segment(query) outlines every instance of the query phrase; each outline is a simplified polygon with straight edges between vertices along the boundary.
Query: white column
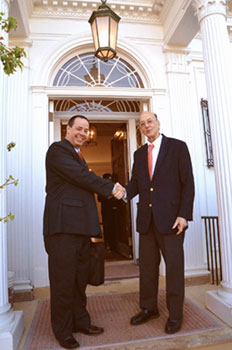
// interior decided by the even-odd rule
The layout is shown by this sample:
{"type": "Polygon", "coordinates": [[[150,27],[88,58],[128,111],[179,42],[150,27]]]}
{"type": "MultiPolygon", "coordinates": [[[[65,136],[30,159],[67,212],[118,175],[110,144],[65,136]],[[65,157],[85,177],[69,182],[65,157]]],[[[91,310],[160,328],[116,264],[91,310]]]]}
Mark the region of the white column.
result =
{"type": "Polygon", "coordinates": [[[220,290],[206,293],[206,306],[213,312],[227,323],[232,326],[232,225],[232,117],[232,88],[231,84],[232,78],[230,49],[229,46],[229,39],[226,24],[226,1],[220,0],[195,0],[194,5],[197,11],[201,29],[203,45],[203,50],[206,78],[210,120],[211,126],[214,158],[219,220],[222,262],[223,278],[220,290]]]}
{"type": "MultiPolygon", "coordinates": [[[[199,188],[198,179],[201,179],[203,168],[202,162],[200,158],[202,153],[201,146],[201,142],[198,142],[200,137],[198,131],[198,119],[193,112],[193,94],[190,87],[190,74],[188,57],[189,51],[182,49],[174,49],[170,47],[164,49],[164,53],[166,57],[166,67],[168,82],[168,90],[171,120],[171,125],[172,137],[180,139],[187,143],[190,153],[192,162],[195,181],[195,193],[193,222],[189,222],[189,228],[186,233],[184,247],[185,245],[185,276],[199,276],[208,274],[206,267],[204,256],[204,248],[201,224],[201,210],[200,206],[201,200],[201,194],[198,188],[199,188]]],[[[163,132],[162,127],[162,121],[161,124],[161,132],[163,132]]]]}
{"type": "MultiPolygon", "coordinates": [[[[137,205],[136,204],[138,200],[137,196],[131,200],[131,218],[132,230],[133,250],[133,257],[136,262],[139,258],[139,234],[136,230],[137,205]]],[[[129,156],[129,162],[130,176],[128,177],[131,177],[131,173],[134,159],[133,158],[134,152],[135,152],[137,148],[136,127],[136,120],[134,119],[129,119],[128,122],[128,127],[127,131],[130,136],[129,141],[129,148],[128,152],[129,156]]]]}
{"type": "MultiPolygon", "coordinates": [[[[32,265],[30,256],[32,249],[31,245],[32,241],[32,237],[30,224],[31,216],[31,147],[31,113],[29,113],[29,91],[28,87],[29,81],[29,69],[28,58],[24,58],[24,66],[22,71],[18,69],[17,72],[10,76],[8,80],[8,102],[6,134],[7,134],[7,144],[12,141],[16,143],[15,147],[12,151],[7,153],[6,169],[8,174],[12,174],[15,178],[19,179],[19,183],[17,187],[11,186],[6,190],[7,198],[7,210],[12,212],[15,216],[14,221],[8,225],[8,269],[14,272],[15,283],[14,288],[15,291],[30,291],[32,288],[30,281],[32,273],[32,265]]],[[[29,58],[29,47],[30,43],[23,41],[15,41],[11,43],[13,46],[17,45],[24,48],[29,58]]]]}
{"type": "MultiPolygon", "coordinates": [[[[0,348],[6,350],[16,349],[20,340],[24,326],[23,321],[23,312],[13,312],[8,301],[8,278],[7,255],[7,225],[1,222],[0,225],[0,348]]],[[[0,156],[0,183],[2,184],[6,177],[6,136],[7,102],[7,78],[3,71],[2,65],[0,63],[0,147],[1,151],[0,156]]],[[[6,188],[0,192],[0,216],[3,217],[7,214],[6,205],[6,188]]],[[[8,14],[9,0],[0,0],[0,12],[4,12],[7,17],[8,14]]],[[[7,34],[0,31],[0,36],[4,36],[4,41],[7,45],[7,34]]]]}
{"type": "Polygon", "coordinates": [[[48,126],[49,130],[49,145],[51,145],[54,141],[54,101],[52,100],[50,101],[49,102],[49,128],[48,126]]]}
{"type": "Polygon", "coordinates": [[[48,128],[49,122],[48,115],[49,107],[47,94],[43,88],[32,88],[32,123],[31,125],[32,135],[32,191],[31,196],[32,202],[31,232],[33,239],[32,245],[33,263],[32,261],[33,269],[33,283],[35,287],[43,287],[49,285],[48,272],[47,255],[45,251],[43,239],[43,217],[45,198],[46,173],[45,170],[45,157],[49,144],[49,132],[48,128]]]}

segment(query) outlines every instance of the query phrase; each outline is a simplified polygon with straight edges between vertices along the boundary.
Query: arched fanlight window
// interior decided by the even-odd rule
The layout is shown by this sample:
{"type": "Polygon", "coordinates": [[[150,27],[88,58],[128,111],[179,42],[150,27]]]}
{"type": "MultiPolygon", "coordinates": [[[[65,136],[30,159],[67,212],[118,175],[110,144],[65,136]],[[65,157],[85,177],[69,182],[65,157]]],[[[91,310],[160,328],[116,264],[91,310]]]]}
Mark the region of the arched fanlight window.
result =
{"type": "Polygon", "coordinates": [[[144,85],[137,71],[127,62],[118,56],[107,62],[100,60],[91,53],[86,53],[88,54],[77,55],[64,64],[59,70],[56,75],[52,86],[72,86],[107,87],[107,88],[111,87],[144,88],[144,85]]]}
{"type": "Polygon", "coordinates": [[[70,112],[83,113],[99,112],[104,113],[115,112],[119,112],[124,113],[122,112],[139,113],[140,111],[140,101],[118,100],[101,100],[93,99],[89,100],[67,99],[59,99],[54,101],[54,108],[55,112],[61,112],[66,111],[70,112]]]}

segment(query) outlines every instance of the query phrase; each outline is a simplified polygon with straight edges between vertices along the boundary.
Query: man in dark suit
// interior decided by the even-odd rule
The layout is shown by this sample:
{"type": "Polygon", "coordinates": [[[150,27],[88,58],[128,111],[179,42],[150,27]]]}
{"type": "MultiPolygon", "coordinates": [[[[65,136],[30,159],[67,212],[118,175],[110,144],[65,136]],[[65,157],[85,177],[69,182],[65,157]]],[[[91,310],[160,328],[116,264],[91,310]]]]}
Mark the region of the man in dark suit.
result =
{"type": "Polygon", "coordinates": [[[79,332],[89,335],[96,335],[103,332],[103,328],[91,325],[90,316],[86,308],[86,296],[85,292],[88,280],[90,244],[90,238],[100,234],[100,228],[94,194],[95,192],[106,197],[113,193],[116,197],[120,194],[122,187],[118,184],[114,185],[111,181],[106,180],[90,171],[81,154],[79,149],[88,138],[89,124],[88,120],[82,116],[74,116],[69,120],[65,139],[50,146],[46,156],[46,173],[47,181],[46,190],[47,194],[44,215],[44,236],[45,246],[48,256],[51,299],[51,322],[53,331],[60,345],[68,349],[74,349],[80,345],[71,333],[79,332]]]}
{"type": "Polygon", "coordinates": [[[127,198],[130,199],[139,194],[137,221],[137,230],[140,234],[139,251],[140,281],[140,306],[142,310],[131,318],[131,325],[137,325],[142,324],[150,319],[159,317],[157,302],[158,290],[159,266],[162,252],[166,265],[166,297],[169,316],[165,328],[166,333],[175,333],[181,328],[184,296],[184,254],[183,247],[185,232],[192,217],[194,194],[194,184],[191,161],[187,146],[184,142],[160,134],[160,123],[156,114],[149,112],[143,112],[139,118],[140,130],[147,137],[148,142],[134,153],[134,162],[131,181],[126,187],[127,198]]]}

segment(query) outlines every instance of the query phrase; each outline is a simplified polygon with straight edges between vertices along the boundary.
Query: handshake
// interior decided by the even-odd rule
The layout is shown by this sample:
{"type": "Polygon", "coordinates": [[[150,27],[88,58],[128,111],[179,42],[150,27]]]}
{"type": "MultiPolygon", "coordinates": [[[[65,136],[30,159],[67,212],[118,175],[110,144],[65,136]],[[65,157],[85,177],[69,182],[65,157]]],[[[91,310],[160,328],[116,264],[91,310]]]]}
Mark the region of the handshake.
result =
{"type": "Polygon", "coordinates": [[[126,189],[119,183],[117,182],[114,187],[114,192],[113,190],[112,194],[115,198],[119,200],[123,198],[124,197],[126,193],[126,189]]]}

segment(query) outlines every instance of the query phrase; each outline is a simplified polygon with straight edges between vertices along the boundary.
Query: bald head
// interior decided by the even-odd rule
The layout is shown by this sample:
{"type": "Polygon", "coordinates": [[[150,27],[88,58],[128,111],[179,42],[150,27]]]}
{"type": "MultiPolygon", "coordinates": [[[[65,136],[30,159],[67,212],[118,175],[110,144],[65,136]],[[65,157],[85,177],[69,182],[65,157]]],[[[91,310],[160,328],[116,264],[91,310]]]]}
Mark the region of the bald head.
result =
{"type": "Polygon", "coordinates": [[[142,112],[139,117],[139,123],[141,132],[148,138],[149,142],[152,142],[159,137],[160,133],[159,131],[160,129],[160,123],[158,119],[157,115],[151,112],[142,112]]]}

